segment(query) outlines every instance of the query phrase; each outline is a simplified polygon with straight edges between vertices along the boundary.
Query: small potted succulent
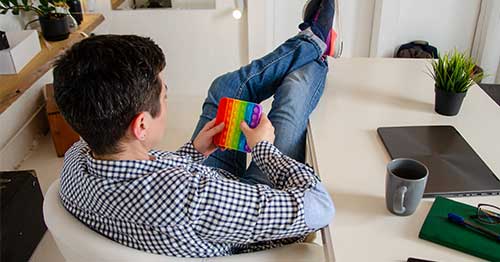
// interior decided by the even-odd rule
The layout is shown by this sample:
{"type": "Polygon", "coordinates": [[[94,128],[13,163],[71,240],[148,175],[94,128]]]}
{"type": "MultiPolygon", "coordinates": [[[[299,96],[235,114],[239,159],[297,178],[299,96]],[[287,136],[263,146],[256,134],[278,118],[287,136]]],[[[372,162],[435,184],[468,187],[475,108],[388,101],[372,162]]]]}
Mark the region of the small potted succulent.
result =
{"type": "Polygon", "coordinates": [[[42,33],[45,39],[49,41],[59,41],[68,38],[70,31],[67,15],[68,11],[68,7],[66,4],[66,0],[40,0],[38,5],[34,4],[31,0],[0,0],[0,14],[7,14],[9,10],[13,15],[17,15],[21,12],[34,12],[38,15],[42,33]]]}
{"type": "Polygon", "coordinates": [[[435,111],[441,115],[454,116],[458,114],[464,98],[469,88],[476,82],[480,82],[484,76],[483,72],[475,70],[475,62],[471,57],[455,50],[445,54],[432,62],[432,68],[429,68],[429,72],[431,76],[435,81],[435,111]]]}

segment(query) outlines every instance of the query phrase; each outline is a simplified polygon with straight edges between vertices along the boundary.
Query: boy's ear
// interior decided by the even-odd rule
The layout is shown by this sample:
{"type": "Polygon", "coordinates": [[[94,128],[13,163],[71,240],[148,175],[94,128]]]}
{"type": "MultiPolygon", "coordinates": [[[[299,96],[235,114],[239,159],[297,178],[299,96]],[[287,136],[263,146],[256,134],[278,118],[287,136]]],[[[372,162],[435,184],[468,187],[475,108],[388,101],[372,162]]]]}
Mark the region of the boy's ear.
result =
{"type": "Polygon", "coordinates": [[[149,128],[148,118],[148,114],[145,112],[141,112],[135,116],[130,125],[130,130],[132,135],[135,139],[143,141],[146,139],[147,132],[148,126],[149,128]]]}

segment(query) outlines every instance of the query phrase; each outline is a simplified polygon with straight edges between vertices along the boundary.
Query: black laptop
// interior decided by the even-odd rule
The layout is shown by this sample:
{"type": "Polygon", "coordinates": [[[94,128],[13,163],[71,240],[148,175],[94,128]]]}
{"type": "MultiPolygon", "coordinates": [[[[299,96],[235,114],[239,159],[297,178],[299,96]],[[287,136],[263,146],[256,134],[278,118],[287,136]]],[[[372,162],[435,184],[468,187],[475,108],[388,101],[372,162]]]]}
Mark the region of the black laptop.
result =
{"type": "Polygon", "coordinates": [[[500,181],[493,172],[453,126],[411,126],[407,127],[383,127],[376,129],[392,159],[399,158],[413,158],[425,164],[429,170],[429,175],[424,195],[424,197],[433,197],[438,195],[445,196],[465,196],[488,195],[499,195],[500,191],[500,181]]]}

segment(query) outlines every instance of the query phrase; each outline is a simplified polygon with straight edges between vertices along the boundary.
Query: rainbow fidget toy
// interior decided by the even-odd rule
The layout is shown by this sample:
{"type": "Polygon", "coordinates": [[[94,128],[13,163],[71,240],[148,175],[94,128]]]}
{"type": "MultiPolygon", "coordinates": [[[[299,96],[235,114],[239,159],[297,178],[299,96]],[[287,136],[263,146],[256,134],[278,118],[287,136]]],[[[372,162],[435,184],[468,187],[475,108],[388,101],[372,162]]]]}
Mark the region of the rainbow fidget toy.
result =
{"type": "Polygon", "coordinates": [[[250,128],[254,128],[259,124],[263,107],[261,105],[245,101],[223,97],[219,104],[216,119],[216,125],[217,125],[224,121],[225,125],[223,131],[214,136],[214,144],[221,148],[233,149],[244,152],[251,152],[251,150],[247,144],[246,139],[240,128],[241,121],[246,121],[250,128]]]}

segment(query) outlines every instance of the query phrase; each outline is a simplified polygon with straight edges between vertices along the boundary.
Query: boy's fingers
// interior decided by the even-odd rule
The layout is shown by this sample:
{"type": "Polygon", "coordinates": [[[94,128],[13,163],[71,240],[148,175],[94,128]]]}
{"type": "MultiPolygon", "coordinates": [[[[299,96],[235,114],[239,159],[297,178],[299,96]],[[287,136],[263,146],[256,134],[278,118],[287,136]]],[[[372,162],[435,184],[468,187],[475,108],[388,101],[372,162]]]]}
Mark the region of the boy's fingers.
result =
{"type": "Polygon", "coordinates": [[[267,116],[266,114],[262,113],[261,117],[257,125],[258,126],[262,126],[264,123],[269,122],[270,122],[270,121],[267,116]]]}
{"type": "Polygon", "coordinates": [[[242,121],[240,125],[240,127],[242,131],[245,135],[249,132],[247,131],[250,131],[250,127],[248,125],[245,121],[242,121]]]}
{"type": "Polygon", "coordinates": [[[269,122],[270,121],[267,116],[266,114],[262,113],[261,117],[260,122],[269,122]]]}
{"type": "Polygon", "coordinates": [[[207,130],[211,128],[215,125],[215,120],[216,120],[215,118],[206,123],[203,129],[207,130]]]}
{"type": "Polygon", "coordinates": [[[209,130],[208,129],[208,134],[211,136],[213,136],[218,133],[222,131],[224,128],[224,122],[221,122],[220,124],[214,127],[209,130]]]}

